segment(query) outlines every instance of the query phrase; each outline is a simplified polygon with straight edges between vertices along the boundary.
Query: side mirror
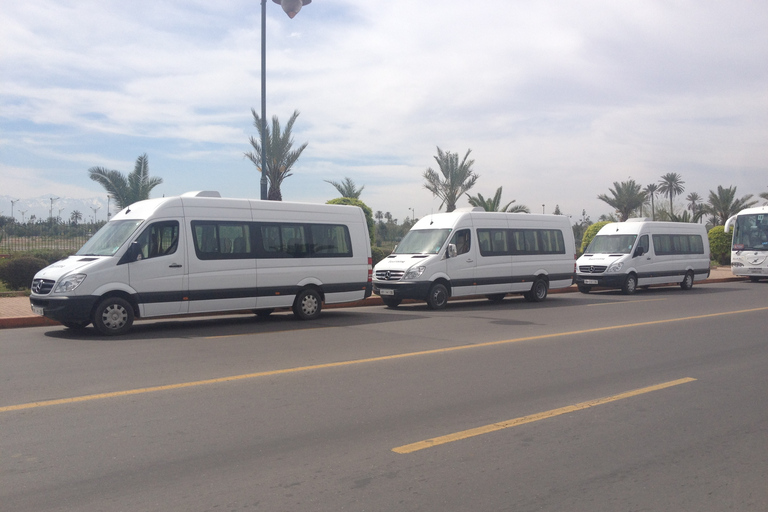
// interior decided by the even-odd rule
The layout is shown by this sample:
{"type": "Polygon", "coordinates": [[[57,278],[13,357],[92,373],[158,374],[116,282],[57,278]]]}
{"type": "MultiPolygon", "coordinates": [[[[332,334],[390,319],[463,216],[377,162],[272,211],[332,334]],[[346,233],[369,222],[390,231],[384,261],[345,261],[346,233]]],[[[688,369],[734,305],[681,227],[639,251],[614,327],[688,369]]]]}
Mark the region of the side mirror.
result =
{"type": "Polygon", "coordinates": [[[455,258],[457,255],[457,248],[455,244],[450,244],[448,245],[447,256],[449,258],[455,258]]]}
{"type": "Polygon", "coordinates": [[[142,254],[140,245],[138,241],[134,241],[131,245],[128,252],[128,261],[133,262],[141,259],[142,254]]]}
{"type": "Polygon", "coordinates": [[[645,249],[642,247],[638,247],[635,252],[634,255],[634,257],[639,257],[645,254],[645,249]]]}

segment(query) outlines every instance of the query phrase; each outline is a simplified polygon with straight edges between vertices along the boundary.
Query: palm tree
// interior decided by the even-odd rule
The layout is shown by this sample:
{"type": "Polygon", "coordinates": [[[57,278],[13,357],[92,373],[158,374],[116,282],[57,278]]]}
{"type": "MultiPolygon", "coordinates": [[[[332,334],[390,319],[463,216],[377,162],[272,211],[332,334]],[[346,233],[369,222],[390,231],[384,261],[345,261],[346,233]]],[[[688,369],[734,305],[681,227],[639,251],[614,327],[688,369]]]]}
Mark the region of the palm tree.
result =
{"type": "MultiPolygon", "coordinates": [[[[283,132],[277,116],[272,117],[272,128],[266,127],[266,175],[269,185],[267,200],[283,201],[280,187],[284,179],[292,175],[291,169],[309,143],[305,143],[293,150],[292,128],[299,114],[297,109],[290,118],[283,132]]],[[[260,138],[250,137],[250,142],[255,151],[244,154],[256,165],[259,172],[263,172],[261,159],[262,151],[261,145],[262,125],[260,116],[252,109],[254,124],[258,131],[260,138]]]]}
{"type": "Polygon", "coordinates": [[[688,201],[687,209],[691,212],[692,218],[692,222],[698,222],[703,217],[704,213],[703,205],[701,196],[695,192],[690,192],[686,198],[686,201],[688,201]]]}
{"type": "Polygon", "coordinates": [[[619,215],[621,222],[626,221],[630,216],[633,211],[639,208],[644,204],[646,197],[646,193],[641,190],[641,186],[631,179],[626,182],[613,182],[614,189],[609,189],[613,197],[603,194],[599,195],[598,198],[613,207],[619,215]]]}
{"type": "Polygon", "coordinates": [[[77,210],[73,210],[70,216],[70,220],[72,224],[77,225],[80,220],[82,220],[82,214],[81,212],[77,210]]]}
{"type": "Polygon", "coordinates": [[[430,167],[422,174],[426,182],[424,186],[437,197],[442,200],[440,210],[444,204],[447,212],[454,211],[459,198],[474,186],[479,176],[473,172],[472,167],[474,160],[467,160],[472,149],[469,149],[460,163],[458,153],[444,152],[437,146],[438,155],[434,157],[438,164],[440,172],[445,180],[441,179],[439,174],[430,167]]]}
{"type": "Polygon", "coordinates": [[[651,206],[652,220],[656,221],[655,220],[655,207],[654,200],[655,196],[658,191],[658,184],[652,183],[647,185],[643,190],[646,194],[646,195],[650,200],[651,206]]]}
{"type": "Polygon", "coordinates": [[[684,189],[683,185],[685,182],[681,180],[681,176],[677,173],[668,173],[660,177],[662,178],[659,184],[659,191],[669,197],[670,207],[670,214],[674,214],[673,203],[673,197],[682,193],[684,189]]]}
{"type": "Polygon", "coordinates": [[[323,180],[335,187],[341,195],[343,197],[358,199],[364,187],[363,185],[358,189],[352,179],[345,177],[343,183],[338,183],[333,181],[327,180],[323,180]]]}
{"type": "Polygon", "coordinates": [[[766,200],[768,200],[768,192],[764,192],[759,194],[760,197],[766,200]]]}
{"type": "Polygon", "coordinates": [[[102,185],[109,195],[115,199],[118,209],[121,210],[138,201],[148,199],[152,189],[163,182],[162,178],[156,177],[149,178],[148,160],[147,154],[142,154],[137,160],[133,171],[126,177],[121,172],[114,170],[109,170],[103,167],[93,167],[88,170],[90,178],[102,185]]]}
{"type": "Polygon", "coordinates": [[[530,210],[524,205],[518,205],[512,206],[515,200],[509,201],[504,207],[500,207],[502,187],[499,187],[496,192],[493,198],[486,199],[479,193],[475,196],[467,195],[470,205],[477,207],[482,207],[485,211],[494,212],[511,212],[530,213],[530,210]]]}
{"type": "Polygon", "coordinates": [[[736,187],[732,186],[726,189],[721,186],[717,186],[717,192],[710,190],[709,198],[706,207],[706,212],[713,216],[712,225],[723,225],[727,219],[739,212],[741,210],[755,205],[758,201],[750,201],[753,195],[749,194],[739,199],[735,199],[736,191],[736,187]]]}

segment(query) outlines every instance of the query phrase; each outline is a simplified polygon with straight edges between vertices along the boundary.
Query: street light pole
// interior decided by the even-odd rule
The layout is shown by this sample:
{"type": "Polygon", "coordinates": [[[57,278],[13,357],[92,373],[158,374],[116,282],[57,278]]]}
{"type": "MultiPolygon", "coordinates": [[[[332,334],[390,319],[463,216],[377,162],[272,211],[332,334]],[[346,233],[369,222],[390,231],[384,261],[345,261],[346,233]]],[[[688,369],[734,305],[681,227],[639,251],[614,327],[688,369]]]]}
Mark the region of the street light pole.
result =
{"type": "MultiPolygon", "coordinates": [[[[268,190],[268,182],[266,174],[267,155],[266,154],[266,6],[267,0],[261,0],[261,165],[260,200],[267,200],[268,190]]],[[[302,6],[311,3],[311,0],[272,0],[276,3],[280,4],[291,20],[298,13],[302,6]]]]}

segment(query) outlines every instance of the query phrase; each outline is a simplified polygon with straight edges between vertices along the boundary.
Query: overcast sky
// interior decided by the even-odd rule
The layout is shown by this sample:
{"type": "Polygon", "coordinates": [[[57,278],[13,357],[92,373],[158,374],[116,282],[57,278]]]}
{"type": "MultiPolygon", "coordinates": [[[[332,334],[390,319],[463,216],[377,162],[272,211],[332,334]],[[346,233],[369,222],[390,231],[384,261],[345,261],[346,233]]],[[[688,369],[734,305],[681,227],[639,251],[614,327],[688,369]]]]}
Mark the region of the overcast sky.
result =
{"type": "MultiPolygon", "coordinates": [[[[577,219],[584,210],[594,220],[612,209],[595,197],[629,177],[644,186],[670,171],[681,174],[686,194],[694,191],[704,198],[719,185],[738,187],[738,196],[768,192],[768,2],[753,0],[638,1],[394,0],[314,0],[291,21],[272,0],[267,4],[267,114],[286,122],[295,109],[301,112],[293,131],[295,144],[310,143],[282,187],[283,200],[323,202],[339,195],[325,180],[341,181],[347,176],[364,189],[360,198],[375,211],[389,211],[397,219],[438,211],[440,201],[424,188],[423,171],[435,165],[436,146],[463,156],[469,148],[479,180],[471,193],[489,197],[502,185],[504,203],[514,200],[535,212],[561,210],[577,219]]],[[[0,194],[24,199],[49,194],[84,199],[105,194],[86,172],[95,165],[130,173],[139,154],[148,153],[151,175],[164,178],[151,196],[176,195],[191,190],[219,190],[224,196],[259,198],[259,174],[244,153],[250,150],[249,137],[257,135],[250,109],[260,110],[260,4],[258,0],[71,0],[0,0],[0,194]]],[[[11,204],[0,204],[8,216],[11,204]]]]}

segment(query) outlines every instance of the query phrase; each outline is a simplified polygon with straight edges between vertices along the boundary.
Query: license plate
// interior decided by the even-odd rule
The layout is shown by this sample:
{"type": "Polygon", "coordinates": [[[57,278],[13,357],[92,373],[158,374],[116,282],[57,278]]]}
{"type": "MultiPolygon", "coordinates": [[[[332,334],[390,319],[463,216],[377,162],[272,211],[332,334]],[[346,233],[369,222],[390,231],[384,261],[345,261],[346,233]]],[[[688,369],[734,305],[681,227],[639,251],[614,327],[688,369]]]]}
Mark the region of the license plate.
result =
{"type": "Polygon", "coordinates": [[[44,314],[44,309],[41,307],[32,305],[31,308],[33,313],[38,315],[43,316],[44,314]]]}
{"type": "Polygon", "coordinates": [[[762,274],[762,268],[748,268],[747,271],[751,274],[762,274]]]}
{"type": "Polygon", "coordinates": [[[380,289],[379,292],[381,296],[393,296],[395,292],[394,289],[380,289]]]}
{"type": "Polygon", "coordinates": [[[598,284],[598,280],[590,279],[585,279],[584,282],[585,285],[596,285],[598,284]]]}

